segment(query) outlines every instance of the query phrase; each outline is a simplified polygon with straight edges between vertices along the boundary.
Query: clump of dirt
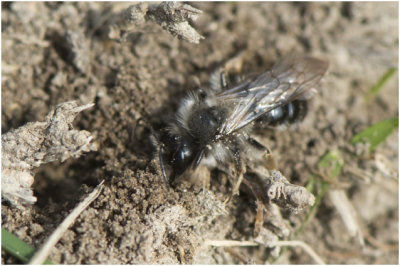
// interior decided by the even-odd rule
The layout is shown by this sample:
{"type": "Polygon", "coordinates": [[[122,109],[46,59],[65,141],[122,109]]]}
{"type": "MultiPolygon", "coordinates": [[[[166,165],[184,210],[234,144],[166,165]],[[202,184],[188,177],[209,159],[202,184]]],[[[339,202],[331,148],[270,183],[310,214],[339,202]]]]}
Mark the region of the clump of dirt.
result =
{"type": "MultiPolygon", "coordinates": [[[[82,214],[53,249],[50,257],[54,262],[69,264],[101,264],[196,263],[209,264],[268,263],[307,264],[316,262],[300,248],[287,248],[278,254],[266,245],[247,247],[212,247],[204,240],[252,240],[256,210],[255,199],[244,192],[225,205],[231,186],[228,180],[213,172],[209,191],[185,181],[169,191],[165,187],[150,139],[151,129],[158,130],[175,111],[180,99],[194,86],[207,83],[213,71],[235,57],[241,57],[242,72],[265,71],[281,58],[291,54],[310,54],[330,61],[330,67],[322,86],[311,102],[306,119],[294,129],[259,132],[259,138],[268,145],[277,161],[279,170],[295,184],[304,185],[317,170],[316,166],[323,155],[332,150],[350,151],[354,148],[348,144],[352,136],[376,122],[398,116],[398,79],[392,78],[373,101],[365,102],[367,92],[389,68],[398,67],[398,3],[190,3],[202,12],[195,21],[188,21],[203,38],[196,44],[175,38],[156,23],[146,22],[146,26],[131,34],[127,41],[117,42],[107,38],[109,18],[128,8],[130,3],[58,3],[2,3],[2,134],[29,122],[42,121],[46,114],[59,103],[76,100],[84,104],[94,102],[95,106],[76,117],[74,128],[90,131],[98,145],[98,151],[89,153],[79,159],[43,165],[35,173],[34,193],[39,202],[20,210],[4,201],[2,205],[2,226],[26,242],[38,248],[62,221],[75,205],[102,180],[106,180],[104,191],[82,214]]],[[[362,229],[365,246],[349,234],[337,209],[329,197],[325,197],[301,234],[293,235],[303,222],[307,213],[294,214],[283,211],[283,218],[289,223],[290,235],[284,239],[302,240],[313,248],[325,262],[339,264],[397,264],[398,257],[398,135],[396,131],[374,152],[385,159],[385,166],[396,173],[394,177],[384,175],[373,159],[347,156],[344,168],[337,183],[330,187],[344,190],[355,211],[362,229]]],[[[2,250],[2,264],[18,262],[2,250]]]]}

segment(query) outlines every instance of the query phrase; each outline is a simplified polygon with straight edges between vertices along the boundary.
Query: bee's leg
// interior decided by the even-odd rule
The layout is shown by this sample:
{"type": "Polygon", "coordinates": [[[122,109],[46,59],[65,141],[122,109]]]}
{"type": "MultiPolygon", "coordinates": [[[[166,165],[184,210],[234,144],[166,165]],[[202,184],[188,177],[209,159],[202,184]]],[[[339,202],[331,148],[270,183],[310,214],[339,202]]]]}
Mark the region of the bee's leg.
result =
{"type": "Polygon", "coordinates": [[[199,86],[195,86],[195,88],[194,88],[196,92],[199,97],[199,100],[202,102],[204,102],[207,96],[207,92],[204,90],[203,89],[203,88],[199,86]]]}
{"type": "Polygon", "coordinates": [[[238,180],[232,191],[232,196],[238,194],[239,194],[239,189],[240,185],[242,182],[246,167],[243,160],[242,160],[238,151],[235,154],[235,165],[237,170],[238,176],[238,180]]]}
{"type": "Polygon", "coordinates": [[[226,75],[226,74],[225,70],[221,70],[220,73],[220,85],[222,89],[227,89],[229,85],[228,82],[226,75]]]}
{"type": "Polygon", "coordinates": [[[253,233],[254,237],[256,238],[259,234],[263,225],[264,220],[263,216],[264,208],[263,202],[259,199],[257,197],[257,202],[256,200],[257,206],[257,211],[255,223],[255,227],[253,233]]]}
{"type": "MultiPolygon", "coordinates": [[[[234,57],[225,62],[222,67],[218,69],[211,75],[210,80],[211,89],[217,92],[219,92],[228,88],[229,88],[229,81],[233,80],[228,78],[228,73],[233,73],[236,75],[240,73],[242,69],[244,54],[244,52],[242,51],[234,57]]],[[[234,80],[235,83],[239,80],[234,80]]]]}
{"type": "Polygon", "coordinates": [[[202,149],[196,156],[192,166],[192,168],[194,171],[195,178],[197,178],[197,180],[201,180],[203,184],[203,191],[205,191],[208,189],[210,182],[210,174],[211,176],[209,169],[205,166],[200,164],[201,161],[204,155],[204,149],[202,149]]]}
{"type": "Polygon", "coordinates": [[[210,185],[210,178],[211,174],[209,169],[205,166],[204,165],[200,165],[197,170],[199,172],[198,176],[202,182],[202,183],[203,192],[205,193],[206,189],[207,191],[210,185]]]}
{"type": "Polygon", "coordinates": [[[162,175],[168,191],[170,191],[170,182],[173,181],[174,177],[172,176],[168,179],[165,167],[165,161],[164,157],[165,153],[165,145],[160,141],[160,137],[158,133],[154,131],[152,127],[151,126],[149,127],[151,131],[150,140],[152,144],[157,150],[158,155],[159,165],[161,172],[162,175]]]}
{"type": "Polygon", "coordinates": [[[277,168],[277,164],[271,152],[268,147],[265,146],[252,137],[248,137],[248,143],[254,148],[259,151],[263,152],[262,159],[261,157],[261,162],[264,167],[269,170],[276,170],[277,168]]]}
{"type": "Polygon", "coordinates": [[[237,176],[237,180],[236,183],[233,188],[231,194],[225,202],[226,203],[227,203],[231,200],[234,195],[239,194],[239,188],[243,180],[243,177],[246,170],[246,166],[244,162],[241,158],[240,151],[238,147],[236,147],[235,150],[234,154],[235,170],[235,176],[237,176]]]}
{"type": "Polygon", "coordinates": [[[170,191],[168,178],[167,177],[164,164],[164,160],[163,156],[164,152],[164,148],[163,145],[160,145],[159,150],[159,161],[162,174],[168,191],[170,191]]]}
{"type": "Polygon", "coordinates": [[[149,135],[150,137],[150,141],[154,148],[158,148],[160,142],[159,140],[160,138],[159,133],[154,130],[150,122],[146,119],[142,117],[141,117],[136,120],[136,121],[134,125],[134,128],[130,129],[129,136],[131,144],[130,145],[134,146],[138,143],[143,144],[144,138],[148,138],[149,135]],[[147,132],[150,131],[149,133],[147,132]]]}
{"type": "Polygon", "coordinates": [[[196,169],[199,165],[203,157],[204,153],[204,149],[202,149],[196,156],[194,162],[192,166],[193,169],[196,169]]]}
{"type": "Polygon", "coordinates": [[[223,68],[219,68],[212,73],[210,79],[210,88],[216,93],[220,92],[228,88],[229,87],[227,75],[226,70],[223,68]]]}
{"type": "MultiPolygon", "coordinates": [[[[255,172],[259,178],[258,180],[262,182],[264,178],[270,175],[270,171],[276,169],[276,163],[268,147],[265,146],[255,139],[249,136],[247,140],[250,145],[256,150],[261,152],[261,158],[254,166],[250,166],[251,170],[255,172]]],[[[262,186],[255,184],[249,180],[244,180],[244,183],[251,188],[252,191],[257,200],[256,199],[257,206],[257,210],[254,228],[253,234],[255,238],[258,236],[263,226],[264,218],[264,206],[268,208],[263,199],[265,200],[264,191],[260,190],[262,186]]]]}
{"type": "MultiPolygon", "coordinates": [[[[143,125],[145,123],[143,118],[141,116],[140,118],[136,120],[135,127],[134,126],[133,132],[130,137],[132,143],[134,143],[136,141],[137,133],[138,126],[143,125]]],[[[153,132],[153,131],[151,127],[150,128],[152,134],[153,132]]]]}

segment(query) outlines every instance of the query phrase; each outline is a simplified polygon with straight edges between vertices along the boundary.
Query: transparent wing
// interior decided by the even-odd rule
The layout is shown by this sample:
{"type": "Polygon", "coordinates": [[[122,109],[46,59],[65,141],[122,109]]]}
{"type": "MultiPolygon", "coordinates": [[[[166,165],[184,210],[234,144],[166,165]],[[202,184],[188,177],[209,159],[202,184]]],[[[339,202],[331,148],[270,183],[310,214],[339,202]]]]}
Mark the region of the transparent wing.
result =
{"type": "Polygon", "coordinates": [[[285,59],[274,65],[273,69],[255,77],[244,81],[236,86],[220,93],[216,95],[217,101],[230,102],[235,106],[220,129],[220,136],[227,135],[245,126],[258,118],[264,114],[280,106],[285,105],[294,100],[300,98],[309,98],[311,93],[316,90],[316,86],[328,68],[328,62],[312,57],[294,57],[285,59]]]}

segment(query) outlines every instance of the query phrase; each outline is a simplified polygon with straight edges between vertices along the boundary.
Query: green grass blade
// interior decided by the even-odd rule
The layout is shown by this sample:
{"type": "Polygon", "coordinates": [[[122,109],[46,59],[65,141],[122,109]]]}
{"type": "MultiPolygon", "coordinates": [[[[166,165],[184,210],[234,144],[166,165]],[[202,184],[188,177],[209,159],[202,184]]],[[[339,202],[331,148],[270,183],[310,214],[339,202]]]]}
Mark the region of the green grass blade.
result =
{"type": "Polygon", "coordinates": [[[369,127],[363,131],[354,136],[350,141],[351,144],[354,145],[358,143],[369,143],[369,152],[371,152],[382,142],[398,127],[398,117],[394,118],[390,119],[379,122],[369,127]]]}
{"type": "MultiPolygon", "coordinates": [[[[1,240],[2,248],[7,252],[18,259],[24,263],[28,263],[36,251],[35,248],[24,242],[11,233],[6,230],[7,229],[2,228],[1,236],[1,240]]],[[[48,259],[43,263],[46,264],[54,264],[53,262],[48,259]]]]}
{"type": "Polygon", "coordinates": [[[381,90],[387,81],[396,73],[397,69],[398,68],[389,68],[387,72],[383,75],[375,85],[370,88],[368,95],[367,93],[366,100],[368,101],[372,100],[381,90]]]}
{"type": "Polygon", "coordinates": [[[319,168],[322,169],[327,169],[328,171],[328,177],[335,179],[339,176],[341,170],[344,164],[344,161],[341,154],[339,150],[333,150],[328,153],[320,160],[319,164],[319,168]]]}
{"type": "MultiPolygon", "coordinates": [[[[344,161],[341,154],[339,150],[332,150],[323,156],[318,164],[320,170],[325,170],[329,178],[335,179],[338,177],[344,164],[344,161]]],[[[307,224],[309,220],[315,213],[324,196],[328,190],[330,183],[323,181],[319,181],[316,175],[313,175],[310,179],[306,187],[309,191],[313,191],[311,187],[313,187],[318,184],[319,188],[319,193],[316,197],[314,205],[311,208],[303,223],[300,227],[295,234],[296,236],[301,233],[304,228],[307,224]]]]}
{"type": "Polygon", "coordinates": [[[306,185],[305,186],[305,187],[307,190],[308,191],[313,194],[314,194],[315,188],[317,181],[315,177],[313,175],[308,181],[306,185]]]}

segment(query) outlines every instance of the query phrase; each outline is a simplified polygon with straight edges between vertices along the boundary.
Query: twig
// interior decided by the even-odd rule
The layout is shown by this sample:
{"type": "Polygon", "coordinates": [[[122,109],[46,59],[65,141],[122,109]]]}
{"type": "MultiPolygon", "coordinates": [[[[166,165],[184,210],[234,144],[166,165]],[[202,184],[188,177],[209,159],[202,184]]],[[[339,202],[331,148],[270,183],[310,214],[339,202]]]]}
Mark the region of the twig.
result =
{"type": "MultiPolygon", "coordinates": [[[[277,246],[296,246],[300,247],[318,264],[326,264],[314,250],[308,245],[305,242],[297,240],[293,240],[291,241],[279,241],[275,243],[273,243],[277,246]]],[[[251,246],[258,246],[259,244],[255,242],[251,241],[245,241],[225,240],[204,240],[204,245],[219,247],[229,247],[236,246],[240,247],[251,246]]]]}
{"type": "Polygon", "coordinates": [[[227,240],[205,240],[204,243],[204,245],[208,246],[223,247],[242,246],[258,246],[259,244],[255,242],[251,241],[245,241],[227,240]]]}
{"type": "Polygon", "coordinates": [[[235,258],[239,260],[241,263],[246,264],[253,264],[255,263],[250,263],[249,259],[246,258],[242,255],[244,254],[241,254],[232,248],[228,247],[227,246],[225,250],[229,253],[235,258]]]}
{"type": "Polygon", "coordinates": [[[384,252],[389,252],[399,250],[399,245],[397,244],[385,244],[381,243],[378,241],[372,236],[368,232],[364,232],[363,235],[370,244],[374,247],[384,252]]]}
{"type": "Polygon", "coordinates": [[[270,175],[265,175],[256,168],[254,174],[256,175],[246,175],[243,181],[252,191],[256,198],[262,201],[266,207],[272,202],[283,208],[289,209],[293,212],[296,213],[315,204],[315,196],[308,191],[304,187],[292,184],[288,180],[279,170],[273,170],[269,171],[270,175]]]}
{"type": "Polygon", "coordinates": [[[51,42],[34,37],[23,34],[15,33],[13,34],[7,34],[3,35],[3,38],[6,39],[10,38],[11,39],[15,39],[15,40],[27,45],[37,45],[40,47],[49,47],[51,42]]]}
{"type": "Polygon", "coordinates": [[[259,235],[261,228],[263,225],[264,220],[263,215],[264,210],[262,201],[258,199],[256,200],[257,208],[256,219],[255,221],[254,230],[253,234],[255,238],[256,237],[259,235]]]}
{"type": "Polygon", "coordinates": [[[350,251],[346,252],[342,250],[340,251],[335,251],[325,250],[321,252],[325,255],[324,256],[332,258],[336,260],[347,260],[353,258],[354,258],[361,256],[366,254],[361,250],[350,251]]]}
{"type": "Polygon", "coordinates": [[[73,224],[82,211],[86,209],[98,196],[103,188],[104,180],[93,190],[93,192],[88,195],[64,220],[52,234],[45,243],[38,251],[33,257],[29,263],[30,264],[42,264],[48,256],[50,252],[52,247],[58,242],[64,233],[69,227],[69,226],[73,224]]]}

